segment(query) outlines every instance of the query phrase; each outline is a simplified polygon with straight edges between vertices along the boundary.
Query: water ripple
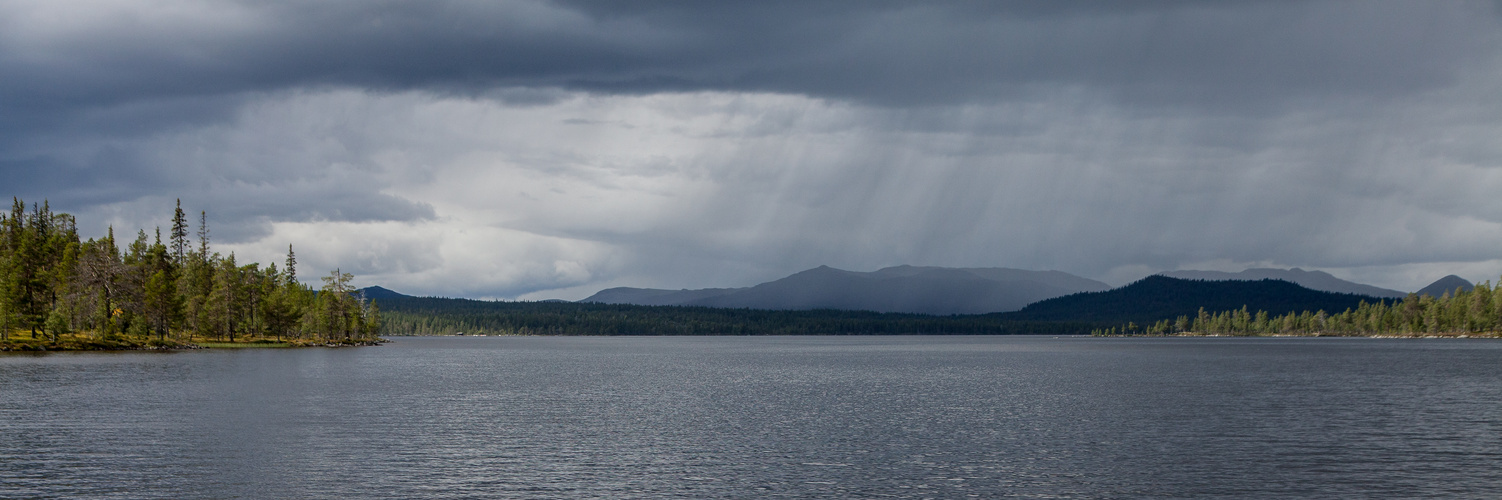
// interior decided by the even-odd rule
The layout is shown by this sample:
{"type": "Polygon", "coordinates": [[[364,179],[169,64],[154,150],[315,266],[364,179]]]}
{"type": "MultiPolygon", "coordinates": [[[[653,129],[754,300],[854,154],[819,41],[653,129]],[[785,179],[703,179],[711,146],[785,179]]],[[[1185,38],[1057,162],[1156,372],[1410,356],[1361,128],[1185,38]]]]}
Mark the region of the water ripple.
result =
{"type": "Polygon", "coordinates": [[[1320,339],[1118,339],[979,337],[699,338],[487,338],[407,338],[379,348],[169,353],[95,353],[0,356],[0,497],[13,498],[777,498],[868,497],[896,498],[1429,497],[1502,497],[1502,411],[1502,344],[1493,342],[1320,339]]]}

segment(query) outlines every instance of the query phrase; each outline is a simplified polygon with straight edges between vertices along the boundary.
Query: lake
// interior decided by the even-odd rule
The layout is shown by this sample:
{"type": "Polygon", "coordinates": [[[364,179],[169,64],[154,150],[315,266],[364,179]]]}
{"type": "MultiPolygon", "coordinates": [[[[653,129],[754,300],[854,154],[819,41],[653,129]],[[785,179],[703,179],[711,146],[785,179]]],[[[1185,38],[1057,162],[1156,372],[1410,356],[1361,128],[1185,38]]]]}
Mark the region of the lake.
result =
{"type": "Polygon", "coordinates": [[[0,355],[0,497],[94,498],[628,498],[897,497],[901,498],[1426,497],[1502,498],[1502,341],[1452,339],[966,337],[399,337],[381,347],[0,355]]]}

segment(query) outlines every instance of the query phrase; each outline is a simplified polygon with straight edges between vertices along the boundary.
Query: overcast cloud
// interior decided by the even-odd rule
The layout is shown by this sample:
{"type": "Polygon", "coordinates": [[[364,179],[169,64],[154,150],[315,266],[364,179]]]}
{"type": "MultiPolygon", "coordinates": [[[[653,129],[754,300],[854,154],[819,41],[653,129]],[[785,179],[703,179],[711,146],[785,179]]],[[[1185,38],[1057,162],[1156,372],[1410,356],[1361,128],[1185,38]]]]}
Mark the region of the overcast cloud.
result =
{"type": "Polygon", "coordinates": [[[1119,284],[1162,270],[1298,266],[1384,287],[1413,291],[1451,272],[1479,282],[1502,274],[1502,64],[1502,11],[1496,2],[890,2],[0,1],[0,191],[78,215],[86,236],[167,224],[176,197],[191,211],[208,210],[215,249],[249,261],[280,262],[288,243],[296,246],[304,277],[341,266],[363,285],[380,284],[406,293],[485,298],[581,298],[609,285],[685,288],[750,285],[823,264],[859,271],[900,264],[1056,269],[1119,284]]]}

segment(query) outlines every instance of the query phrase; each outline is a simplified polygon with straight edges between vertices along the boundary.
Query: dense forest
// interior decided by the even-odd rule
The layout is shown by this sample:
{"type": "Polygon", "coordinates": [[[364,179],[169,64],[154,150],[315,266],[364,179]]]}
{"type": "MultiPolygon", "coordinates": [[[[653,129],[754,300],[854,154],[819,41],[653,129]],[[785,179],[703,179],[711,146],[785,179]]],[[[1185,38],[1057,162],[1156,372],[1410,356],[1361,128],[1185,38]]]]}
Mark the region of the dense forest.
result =
{"type": "Polygon", "coordinates": [[[1363,301],[1353,308],[1348,308],[1332,314],[1323,309],[1271,314],[1264,310],[1250,310],[1244,306],[1240,309],[1211,312],[1201,309],[1194,315],[1162,320],[1146,325],[1130,324],[1093,332],[1099,334],[1185,334],[1226,335],[1309,335],[1364,336],[1378,335],[1423,336],[1434,335],[1457,336],[1496,335],[1502,328],[1502,283],[1496,288],[1488,282],[1478,284],[1471,290],[1458,289],[1439,296],[1411,294],[1400,301],[1363,301]]]}
{"type": "Polygon", "coordinates": [[[1190,280],[1154,275],[1122,287],[1106,291],[1080,293],[1046,300],[1031,304],[1018,311],[1007,314],[1008,319],[1034,321],[1055,321],[1060,320],[1144,324],[1184,316],[1194,317],[1199,310],[1232,310],[1248,307],[1252,310],[1265,310],[1275,314],[1311,310],[1337,311],[1356,307],[1363,302],[1377,302],[1381,300],[1370,296],[1313,290],[1283,280],[1228,280],[1222,281],[1190,280]]]}
{"type": "Polygon", "coordinates": [[[1100,323],[1066,321],[1032,322],[1007,320],[998,315],[964,315],[946,316],[837,310],[766,310],[673,306],[644,306],[613,304],[561,302],[506,302],[440,298],[391,297],[382,299],[382,333],[388,335],[450,335],[456,333],[502,335],[760,335],[977,334],[1085,334],[1104,325],[1100,323]]]}
{"type": "Polygon", "coordinates": [[[381,326],[377,306],[352,294],[351,275],[337,270],[322,278],[323,286],[318,291],[297,281],[295,255],[290,244],[284,268],[238,263],[234,254],[224,256],[211,250],[206,212],[200,212],[196,242],[189,239],[189,222],[178,201],[165,243],[159,227],[152,238],[143,229],[121,250],[111,226],[108,236],[81,241],[73,215],[53,212],[45,201],[28,209],[20,199],[14,199],[10,214],[0,213],[0,341],[16,347],[23,339],[61,345],[85,343],[97,347],[172,346],[208,341],[232,342],[259,339],[352,343],[372,340],[381,326]]]}

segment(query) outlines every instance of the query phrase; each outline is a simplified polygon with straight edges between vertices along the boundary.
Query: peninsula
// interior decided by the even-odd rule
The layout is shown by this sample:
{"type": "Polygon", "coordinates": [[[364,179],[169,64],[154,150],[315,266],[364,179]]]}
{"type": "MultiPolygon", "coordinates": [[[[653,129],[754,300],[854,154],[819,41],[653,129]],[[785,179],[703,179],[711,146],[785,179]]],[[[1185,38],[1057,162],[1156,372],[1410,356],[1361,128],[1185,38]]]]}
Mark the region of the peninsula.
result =
{"type": "Polygon", "coordinates": [[[159,227],[153,240],[142,229],[123,250],[117,243],[112,227],[104,238],[80,240],[73,215],[52,212],[47,202],[28,207],[17,197],[8,215],[0,212],[0,350],[164,349],[214,347],[365,345],[379,342],[380,314],[376,304],[353,294],[352,275],[336,270],[321,278],[322,287],[317,290],[298,281],[295,255],[290,244],[284,266],[238,263],[233,252],[226,256],[211,250],[206,212],[200,212],[196,241],[190,240],[188,220],[178,201],[165,243],[159,227]]]}

